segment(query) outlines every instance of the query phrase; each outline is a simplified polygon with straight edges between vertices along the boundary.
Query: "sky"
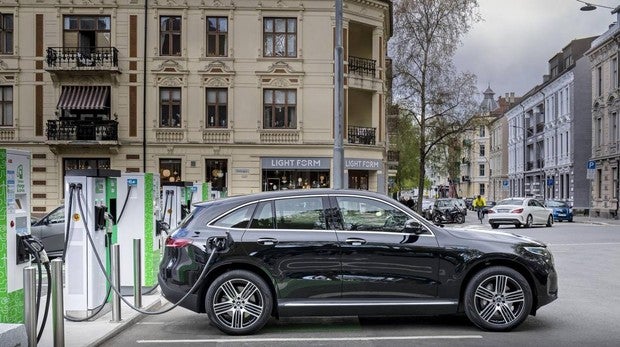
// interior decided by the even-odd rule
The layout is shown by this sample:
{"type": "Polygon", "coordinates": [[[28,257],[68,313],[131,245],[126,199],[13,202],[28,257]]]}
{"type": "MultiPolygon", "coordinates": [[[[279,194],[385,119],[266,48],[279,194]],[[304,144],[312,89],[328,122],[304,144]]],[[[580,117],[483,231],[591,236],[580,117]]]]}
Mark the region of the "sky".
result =
{"type": "MultiPolygon", "coordinates": [[[[616,19],[616,14],[612,15],[610,9],[599,7],[593,11],[585,12],[579,10],[584,4],[573,0],[478,0],[482,21],[475,23],[463,39],[455,57],[455,63],[458,70],[475,74],[478,79],[478,88],[481,93],[490,85],[496,98],[510,92],[514,92],[516,96],[520,96],[542,82],[543,75],[548,74],[548,61],[572,40],[601,35],[616,19]]],[[[620,5],[619,0],[595,0],[595,4],[613,7],[620,5]]]]}

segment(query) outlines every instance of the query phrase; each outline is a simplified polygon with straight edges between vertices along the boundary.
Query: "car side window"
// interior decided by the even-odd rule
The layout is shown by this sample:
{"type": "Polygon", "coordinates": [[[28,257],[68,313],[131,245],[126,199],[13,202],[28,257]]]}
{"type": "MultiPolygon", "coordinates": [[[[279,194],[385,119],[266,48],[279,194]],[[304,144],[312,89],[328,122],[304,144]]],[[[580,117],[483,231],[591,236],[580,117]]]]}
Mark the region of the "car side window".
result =
{"type": "Polygon", "coordinates": [[[375,200],[357,197],[335,197],[344,223],[343,229],[351,231],[357,230],[362,231],[376,231],[401,232],[404,230],[406,221],[411,218],[402,211],[388,204],[375,200]]]}
{"type": "Polygon", "coordinates": [[[64,212],[64,208],[60,208],[49,215],[48,222],[48,223],[53,224],[64,223],[65,217],[64,212]]]}
{"type": "Polygon", "coordinates": [[[257,208],[251,223],[250,228],[255,229],[274,229],[274,221],[273,210],[271,201],[265,201],[267,202],[262,202],[258,204],[257,208]]]}
{"type": "Polygon", "coordinates": [[[253,204],[240,208],[220,218],[212,224],[215,226],[227,228],[247,228],[255,208],[257,204],[253,204]]]}
{"type": "Polygon", "coordinates": [[[288,229],[325,230],[327,225],[324,210],[323,201],[322,197],[304,197],[300,198],[281,199],[275,201],[276,229],[288,229]]]}

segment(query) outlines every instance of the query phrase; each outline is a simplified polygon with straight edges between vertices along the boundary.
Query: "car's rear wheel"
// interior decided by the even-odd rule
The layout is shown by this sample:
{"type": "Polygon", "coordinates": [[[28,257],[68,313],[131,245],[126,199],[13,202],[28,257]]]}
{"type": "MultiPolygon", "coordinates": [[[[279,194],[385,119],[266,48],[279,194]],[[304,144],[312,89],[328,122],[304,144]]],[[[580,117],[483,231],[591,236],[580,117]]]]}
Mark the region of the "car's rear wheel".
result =
{"type": "Polygon", "coordinates": [[[251,272],[243,270],[234,270],[223,274],[214,280],[207,291],[205,300],[206,310],[209,318],[216,327],[227,334],[236,335],[252,334],[262,328],[267,322],[271,314],[273,303],[272,295],[268,286],[263,279],[251,272]]]}
{"type": "Polygon", "coordinates": [[[551,227],[553,224],[553,216],[551,215],[549,215],[547,220],[546,227],[551,227]]]}
{"type": "Polygon", "coordinates": [[[533,222],[533,217],[530,215],[528,215],[526,219],[526,223],[525,223],[524,227],[529,228],[532,226],[533,222]]]}
{"type": "Polygon", "coordinates": [[[496,266],[482,270],[471,279],[466,288],[465,295],[465,312],[471,322],[482,329],[492,331],[509,331],[521,324],[527,317],[531,310],[533,300],[531,290],[527,281],[520,273],[513,269],[500,266],[496,266]]]}

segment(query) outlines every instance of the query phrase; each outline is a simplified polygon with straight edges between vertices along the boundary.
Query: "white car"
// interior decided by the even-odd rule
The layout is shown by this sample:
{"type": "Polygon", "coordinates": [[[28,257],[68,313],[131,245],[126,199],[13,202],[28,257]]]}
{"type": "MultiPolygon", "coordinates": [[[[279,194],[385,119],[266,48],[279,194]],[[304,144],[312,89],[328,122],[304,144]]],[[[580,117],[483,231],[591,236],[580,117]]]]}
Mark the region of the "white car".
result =
{"type": "Polygon", "coordinates": [[[553,224],[553,210],[547,208],[539,201],[533,198],[523,198],[515,197],[505,199],[500,201],[492,208],[488,210],[488,219],[490,224],[493,229],[497,229],[501,224],[511,224],[518,228],[522,226],[526,227],[530,227],[535,224],[545,225],[550,228],[553,224]]]}

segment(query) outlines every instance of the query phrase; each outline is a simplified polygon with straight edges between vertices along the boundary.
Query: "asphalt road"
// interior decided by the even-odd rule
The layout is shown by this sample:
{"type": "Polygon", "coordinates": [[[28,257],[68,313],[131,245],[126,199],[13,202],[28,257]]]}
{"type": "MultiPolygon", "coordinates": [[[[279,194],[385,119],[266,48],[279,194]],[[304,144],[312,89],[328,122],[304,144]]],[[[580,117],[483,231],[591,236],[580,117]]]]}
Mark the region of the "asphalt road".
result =
{"type": "MultiPolygon", "coordinates": [[[[479,330],[464,317],[366,318],[347,317],[325,318],[302,318],[279,320],[272,319],[257,335],[237,337],[224,335],[210,325],[206,316],[193,313],[182,308],[178,308],[167,314],[147,317],[134,326],[107,342],[103,346],[343,346],[494,346],[620,346],[620,296],[617,291],[620,286],[620,225],[597,225],[577,223],[556,223],[552,228],[538,227],[527,229],[502,226],[499,231],[515,232],[546,242],[553,252],[559,277],[559,299],[540,309],[536,317],[530,316],[518,329],[507,333],[492,333],[479,330]]],[[[491,230],[488,224],[480,225],[473,213],[469,213],[464,225],[479,229],[491,230]]]]}

